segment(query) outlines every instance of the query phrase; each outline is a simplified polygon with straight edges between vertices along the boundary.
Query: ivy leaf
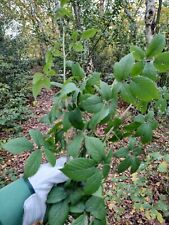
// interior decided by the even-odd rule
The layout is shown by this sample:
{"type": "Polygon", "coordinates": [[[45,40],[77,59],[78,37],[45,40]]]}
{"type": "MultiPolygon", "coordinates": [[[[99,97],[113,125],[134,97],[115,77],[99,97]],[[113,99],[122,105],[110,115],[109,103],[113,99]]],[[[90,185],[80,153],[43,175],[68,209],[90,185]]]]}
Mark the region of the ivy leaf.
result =
{"type": "Polygon", "coordinates": [[[79,63],[73,63],[71,68],[72,74],[75,79],[79,81],[80,80],[85,76],[85,72],[84,71],[81,67],[79,63]]]}
{"type": "Polygon", "coordinates": [[[152,131],[152,127],[150,123],[145,123],[140,126],[139,127],[137,130],[136,134],[139,136],[141,136],[142,143],[145,143],[143,144],[151,142],[153,133],[152,131]]]}
{"type": "Polygon", "coordinates": [[[118,173],[121,173],[128,169],[131,165],[132,162],[130,157],[128,157],[125,159],[119,164],[118,169],[118,173]]]}
{"type": "Polygon", "coordinates": [[[131,71],[134,64],[134,59],[132,55],[133,54],[129,54],[127,55],[120,60],[119,62],[115,63],[114,68],[114,73],[115,77],[117,80],[118,81],[122,81],[126,79],[129,75],[131,71]]]}
{"type": "Polygon", "coordinates": [[[102,178],[101,172],[97,169],[95,173],[96,174],[94,174],[90,177],[88,178],[85,185],[84,186],[84,190],[85,194],[90,195],[96,192],[99,188],[101,186],[102,178]]]}
{"type": "Polygon", "coordinates": [[[82,215],[79,217],[74,221],[73,221],[72,225],[88,225],[88,220],[86,215],[82,215]]]}
{"type": "Polygon", "coordinates": [[[53,188],[52,189],[49,194],[47,199],[47,203],[50,204],[58,203],[59,202],[65,199],[65,197],[66,199],[68,195],[67,193],[63,187],[59,187],[57,186],[53,188]]]}
{"type": "Polygon", "coordinates": [[[162,52],[165,46],[165,37],[161,34],[157,34],[157,36],[156,34],[150,43],[148,47],[146,52],[146,56],[149,58],[151,58],[157,55],[162,52]]]}
{"type": "Polygon", "coordinates": [[[156,85],[153,81],[148,78],[140,76],[136,76],[138,77],[133,78],[133,80],[130,84],[130,89],[133,94],[134,95],[141,100],[145,102],[148,102],[154,99],[158,99],[159,97],[159,91],[156,85]]]}
{"type": "Polygon", "coordinates": [[[5,144],[1,146],[3,147],[3,148],[8,151],[14,154],[18,154],[28,150],[33,150],[34,147],[32,143],[28,141],[25,137],[20,137],[22,138],[18,138],[10,140],[5,144]]]}
{"type": "Polygon", "coordinates": [[[105,206],[103,198],[98,197],[94,196],[91,197],[91,199],[90,197],[86,203],[86,211],[89,212],[98,219],[102,220],[103,219],[105,218],[106,214],[105,206]]]}
{"type": "Polygon", "coordinates": [[[31,129],[30,131],[29,129],[29,133],[31,137],[38,147],[42,146],[44,143],[43,135],[42,134],[39,130],[35,129],[31,129]]]}
{"type": "Polygon", "coordinates": [[[65,201],[60,202],[52,205],[49,211],[49,225],[64,225],[66,220],[67,220],[68,215],[69,211],[69,208],[68,203],[65,199],[65,201]]]}
{"type": "Polygon", "coordinates": [[[29,177],[33,176],[38,170],[40,166],[42,158],[42,152],[39,150],[37,150],[33,152],[26,161],[24,168],[24,177],[28,178],[29,177]]]}
{"type": "Polygon", "coordinates": [[[104,150],[105,146],[103,142],[99,139],[94,137],[90,137],[86,136],[85,139],[85,146],[87,150],[88,153],[92,156],[93,160],[97,161],[95,162],[100,162],[104,157],[104,150]]]}
{"type": "Polygon", "coordinates": [[[131,46],[130,49],[130,51],[133,55],[135,59],[139,61],[144,59],[145,55],[145,53],[143,49],[137,46],[131,46]]]}
{"type": "Polygon", "coordinates": [[[82,32],[82,34],[81,38],[84,40],[90,40],[88,39],[93,38],[98,31],[98,30],[94,28],[90,28],[92,29],[89,29],[85,31],[82,32]]]}
{"type": "Polygon", "coordinates": [[[84,128],[84,124],[82,118],[81,111],[77,108],[74,110],[69,112],[69,120],[73,127],[76,127],[74,128],[82,130],[84,128]]]}
{"type": "Polygon", "coordinates": [[[95,165],[95,161],[90,159],[81,158],[77,158],[77,159],[72,160],[65,165],[63,169],[61,169],[64,174],[70,178],[76,181],[82,181],[87,179],[93,175],[94,172],[95,174],[96,168],[94,167],[95,165]]]}
{"type": "Polygon", "coordinates": [[[154,63],[154,65],[159,72],[167,72],[169,69],[169,52],[165,52],[160,54],[155,58],[154,63]]]}
{"type": "Polygon", "coordinates": [[[75,136],[73,140],[68,146],[68,151],[69,155],[75,158],[76,157],[79,155],[81,146],[84,139],[84,136],[82,135],[78,135],[76,136],[75,136]]]}

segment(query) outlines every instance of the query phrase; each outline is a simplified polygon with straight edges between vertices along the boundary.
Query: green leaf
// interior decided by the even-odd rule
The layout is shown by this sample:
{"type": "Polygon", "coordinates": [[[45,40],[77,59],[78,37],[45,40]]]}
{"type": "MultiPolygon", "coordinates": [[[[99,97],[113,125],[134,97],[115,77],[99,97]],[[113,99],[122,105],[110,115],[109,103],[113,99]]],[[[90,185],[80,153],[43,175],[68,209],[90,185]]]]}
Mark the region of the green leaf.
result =
{"type": "Polygon", "coordinates": [[[73,213],[80,213],[84,212],[85,208],[85,204],[82,202],[77,203],[76,205],[70,206],[70,212],[73,213]]]}
{"type": "Polygon", "coordinates": [[[84,50],[83,47],[82,43],[78,41],[78,42],[73,43],[72,46],[74,51],[77,52],[82,52],[84,50]]]}
{"type": "Polygon", "coordinates": [[[100,219],[101,220],[105,218],[106,214],[105,206],[103,198],[95,197],[97,196],[92,196],[86,203],[86,211],[89,212],[98,219],[100,219]]]}
{"type": "Polygon", "coordinates": [[[87,98],[87,99],[82,101],[81,105],[87,112],[92,113],[96,113],[100,111],[103,105],[103,104],[100,97],[95,95],[93,95],[87,98]]]}
{"type": "Polygon", "coordinates": [[[95,35],[98,31],[98,30],[94,28],[90,28],[92,29],[89,29],[85,31],[82,32],[82,36],[80,37],[84,40],[87,40],[94,37],[95,35]]]}
{"type": "Polygon", "coordinates": [[[84,190],[85,194],[90,195],[96,192],[99,188],[101,186],[102,178],[101,172],[97,169],[97,171],[92,176],[88,178],[85,185],[84,186],[84,190]]]}
{"type": "Polygon", "coordinates": [[[18,154],[28,150],[33,150],[33,148],[34,148],[32,143],[28,141],[25,137],[20,137],[22,138],[18,138],[10,140],[5,144],[1,146],[3,147],[3,148],[8,151],[14,154],[18,154]]]}
{"type": "Polygon", "coordinates": [[[112,91],[110,87],[107,83],[100,81],[100,91],[103,98],[108,101],[109,100],[112,98],[112,91]]]}
{"type": "Polygon", "coordinates": [[[64,189],[65,188],[61,187],[55,186],[50,192],[48,196],[47,201],[48,204],[52,204],[57,203],[67,198],[68,194],[67,193],[64,189]]]}
{"type": "Polygon", "coordinates": [[[32,89],[34,98],[36,98],[40,93],[42,88],[46,88],[49,89],[51,84],[50,85],[50,80],[47,76],[46,78],[42,73],[36,73],[33,77],[33,85],[32,89]]]}
{"type": "Polygon", "coordinates": [[[97,161],[95,162],[100,162],[104,157],[105,155],[104,150],[105,146],[103,142],[99,139],[94,137],[90,137],[86,136],[85,139],[85,146],[87,150],[88,153],[92,156],[93,160],[97,161]]]}
{"type": "Polygon", "coordinates": [[[131,71],[134,64],[134,59],[132,55],[133,54],[129,54],[127,55],[120,60],[119,62],[115,63],[114,68],[114,73],[115,77],[117,80],[118,81],[122,81],[126,79],[129,75],[131,71]]]}
{"type": "Polygon", "coordinates": [[[165,161],[164,161],[160,163],[158,167],[158,171],[162,173],[164,173],[168,172],[169,164],[165,161]]]}
{"type": "Polygon", "coordinates": [[[83,78],[84,78],[85,74],[84,70],[82,69],[79,63],[73,63],[71,68],[73,77],[77,80],[79,81],[80,80],[83,78]]]}
{"type": "Polygon", "coordinates": [[[108,116],[110,112],[108,107],[104,105],[103,105],[102,109],[98,112],[92,116],[91,120],[89,122],[89,128],[91,129],[95,129],[96,125],[98,124],[108,116]]]}
{"type": "MultiPolygon", "coordinates": [[[[135,131],[140,125],[140,123],[138,122],[132,122],[134,123],[130,123],[129,125],[124,126],[124,129],[129,132],[135,131]]],[[[143,120],[143,122],[144,122],[144,121],[143,120]]]]}
{"type": "Polygon", "coordinates": [[[81,146],[82,146],[82,143],[84,139],[84,136],[82,135],[79,135],[75,136],[73,140],[68,146],[68,151],[69,155],[75,158],[79,155],[81,146]]]}
{"type": "Polygon", "coordinates": [[[69,112],[69,120],[73,127],[76,127],[74,128],[82,130],[84,128],[84,124],[82,118],[81,111],[77,108],[74,110],[69,112]]]}
{"type": "Polygon", "coordinates": [[[61,0],[60,2],[62,7],[66,4],[69,3],[70,0],[61,0]]]}
{"type": "Polygon", "coordinates": [[[68,203],[65,199],[65,201],[57,203],[58,204],[53,204],[50,209],[49,214],[49,225],[64,225],[66,220],[67,220],[68,215],[69,211],[69,208],[68,203]]]}
{"type": "Polygon", "coordinates": [[[101,73],[97,72],[93,72],[88,79],[86,84],[87,88],[89,86],[99,85],[100,81],[100,77],[101,73]]]}
{"type": "Polygon", "coordinates": [[[43,135],[42,134],[39,130],[35,129],[31,129],[30,131],[29,129],[29,133],[31,137],[38,147],[42,146],[44,143],[43,135]]]}
{"type": "Polygon", "coordinates": [[[121,173],[128,169],[131,165],[132,161],[131,163],[131,159],[132,158],[128,157],[125,159],[119,164],[118,169],[118,173],[121,173]]]}
{"type": "Polygon", "coordinates": [[[167,72],[169,69],[169,52],[165,52],[160,54],[155,58],[154,63],[154,65],[159,72],[167,72]]]}
{"type": "Polygon", "coordinates": [[[142,152],[143,154],[143,150],[142,147],[137,147],[133,149],[133,153],[135,156],[139,156],[142,152]]]}
{"type": "Polygon", "coordinates": [[[58,9],[57,10],[55,13],[55,17],[57,18],[70,17],[72,16],[72,13],[71,8],[65,7],[61,7],[58,9]]]}
{"type": "Polygon", "coordinates": [[[29,177],[33,176],[38,170],[40,166],[42,158],[42,152],[39,150],[37,150],[33,152],[26,161],[24,168],[24,177],[28,178],[29,177]]]}
{"type": "Polygon", "coordinates": [[[141,136],[142,143],[145,143],[143,144],[151,142],[153,133],[152,130],[151,124],[149,123],[145,123],[141,125],[137,130],[136,134],[139,136],[141,136]]]}
{"type": "Polygon", "coordinates": [[[102,169],[103,173],[103,177],[106,178],[107,178],[108,174],[109,174],[110,170],[111,169],[109,164],[104,164],[103,167],[103,171],[102,169]]]}
{"type": "Polygon", "coordinates": [[[55,166],[56,162],[56,158],[53,152],[52,152],[46,148],[44,150],[46,157],[46,158],[51,165],[54,166],[55,166]]]}
{"type": "Polygon", "coordinates": [[[165,38],[162,34],[158,34],[156,35],[155,35],[153,39],[149,45],[146,52],[146,56],[149,58],[151,58],[157,55],[162,52],[165,46],[165,38]]]}
{"type": "Polygon", "coordinates": [[[131,72],[131,74],[132,76],[136,76],[141,74],[144,67],[144,63],[142,62],[136,62],[133,66],[131,72]]]}
{"type": "Polygon", "coordinates": [[[70,201],[72,205],[74,205],[78,203],[84,195],[84,191],[83,193],[82,188],[76,188],[70,195],[70,201]]]}
{"type": "Polygon", "coordinates": [[[147,62],[144,67],[142,75],[149,78],[150,79],[156,81],[157,77],[157,71],[153,64],[153,62],[147,62]]]}
{"type": "Polygon", "coordinates": [[[142,48],[141,48],[137,46],[131,46],[130,49],[130,51],[133,55],[135,59],[139,61],[144,59],[145,55],[145,53],[142,48]]]}
{"type": "Polygon", "coordinates": [[[63,96],[64,96],[71,93],[71,92],[78,91],[79,93],[79,90],[75,84],[72,82],[68,82],[70,83],[66,83],[63,87],[61,94],[63,96]]]}
{"type": "Polygon", "coordinates": [[[61,169],[64,174],[70,178],[77,181],[82,181],[87,179],[95,173],[96,169],[94,166],[95,166],[95,161],[90,159],[81,158],[77,158],[77,159],[72,160],[67,163],[64,167],[65,168],[61,169]]]}
{"type": "Polygon", "coordinates": [[[128,148],[125,148],[123,147],[121,148],[114,153],[113,156],[117,157],[118,158],[123,158],[127,157],[129,153],[128,148]]]}
{"type": "Polygon", "coordinates": [[[73,31],[71,37],[71,39],[74,41],[72,42],[77,42],[79,34],[78,31],[73,31]]]}
{"type": "Polygon", "coordinates": [[[145,102],[148,102],[154,99],[158,99],[159,97],[159,91],[156,85],[153,81],[148,78],[140,76],[136,76],[138,77],[133,78],[133,80],[130,84],[130,89],[133,94],[134,95],[141,100],[145,102]]]}
{"type": "Polygon", "coordinates": [[[132,92],[129,84],[123,84],[121,87],[120,94],[123,100],[126,101],[126,102],[131,104],[132,103],[133,105],[136,101],[136,99],[132,92]]]}
{"type": "Polygon", "coordinates": [[[106,225],[107,223],[106,224],[106,219],[104,218],[103,220],[95,219],[92,225],[106,225]]]}
{"type": "Polygon", "coordinates": [[[72,225],[88,225],[88,220],[86,215],[82,215],[79,217],[74,221],[73,221],[72,225]]]}
{"type": "Polygon", "coordinates": [[[71,124],[69,120],[69,112],[64,112],[64,117],[62,123],[63,121],[63,130],[66,131],[71,128],[72,125],[71,124]]]}
{"type": "Polygon", "coordinates": [[[135,115],[134,122],[141,123],[141,124],[145,122],[145,116],[141,114],[140,114],[136,116],[135,115]]]}
{"type": "Polygon", "coordinates": [[[135,173],[138,169],[141,163],[140,158],[139,160],[136,156],[133,160],[132,158],[131,165],[131,173],[135,173]]]}

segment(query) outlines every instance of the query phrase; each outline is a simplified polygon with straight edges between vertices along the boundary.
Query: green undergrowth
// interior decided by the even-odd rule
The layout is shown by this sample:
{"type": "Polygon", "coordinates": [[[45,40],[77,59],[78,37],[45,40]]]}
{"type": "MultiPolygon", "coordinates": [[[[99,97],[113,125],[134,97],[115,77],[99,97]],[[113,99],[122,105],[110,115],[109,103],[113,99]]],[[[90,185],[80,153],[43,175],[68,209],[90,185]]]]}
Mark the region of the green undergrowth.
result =
{"type": "Polygon", "coordinates": [[[5,132],[10,133],[11,131],[15,133],[21,131],[21,129],[19,125],[21,121],[25,120],[29,117],[31,113],[28,107],[28,102],[32,99],[31,86],[31,81],[32,77],[30,72],[31,66],[30,68],[29,62],[23,61],[11,61],[6,62],[1,60],[0,63],[0,103],[1,101],[0,108],[0,130],[2,130],[5,132]]]}
{"type": "Polygon", "coordinates": [[[169,162],[169,153],[166,148],[166,153],[156,152],[151,152],[147,155],[146,159],[142,162],[137,172],[133,173],[130,177],[128,174],[121,174],[111,179],[112,184],[112,188],[107,190],[109,191],[106,194],[106,199],[109,210],[113,211],[115,221],[120,222],[121,218],[125,218],[127,213],[130,218],[135,217],[136,214],[141,216],[142,221],[150,222],[154,221],[153,224],[157,222],[161,224],[165,222],[169,222],[169,203],[168,205],[169,197],[169,178],[168,174],[169,162]]]}

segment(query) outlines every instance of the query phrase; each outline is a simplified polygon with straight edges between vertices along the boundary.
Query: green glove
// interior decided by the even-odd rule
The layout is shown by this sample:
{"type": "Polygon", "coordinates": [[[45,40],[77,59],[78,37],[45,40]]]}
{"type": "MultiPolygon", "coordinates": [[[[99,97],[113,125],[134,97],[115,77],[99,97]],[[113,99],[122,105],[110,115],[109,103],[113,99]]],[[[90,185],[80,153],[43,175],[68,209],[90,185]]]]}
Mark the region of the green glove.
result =
{"type": "Polygon", "coordinates": [[[26,199],[30,197],[34,192],[34,190],[33,188],[27,179],[25,179],[21,178],[14,182],[1,189],[0,190],[0,225],[22,225],[23,217],[23,211],[24,213],[23,207],[25,200],[26,199]]]}

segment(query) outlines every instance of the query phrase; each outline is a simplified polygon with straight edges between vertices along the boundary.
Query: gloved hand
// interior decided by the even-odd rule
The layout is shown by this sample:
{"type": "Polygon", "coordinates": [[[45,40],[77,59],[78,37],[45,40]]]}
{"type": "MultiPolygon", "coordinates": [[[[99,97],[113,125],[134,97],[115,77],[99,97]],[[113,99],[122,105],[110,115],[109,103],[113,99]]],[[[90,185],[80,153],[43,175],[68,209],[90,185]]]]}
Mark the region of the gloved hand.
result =
{"type": "Polygon", "coordinates": [[[65,163],[67,162],[67,157],[62,157],[57,160],[56,159],[56,164],[53,168],[49,163],[43,164],[41,165],[37,173],[33,176],[29,178],[28,179],[35,191],[35,193],[25,200],[24,205],[24,210],[23,225],[31,225],[36,222],[38,221],[42,221],[44,217],[46,209],[46,202],[47,196],[53,186],[53,185],[57,184],[62,183],[68,180],[68,179],[59,169],[63,168],[65,163]]]}

